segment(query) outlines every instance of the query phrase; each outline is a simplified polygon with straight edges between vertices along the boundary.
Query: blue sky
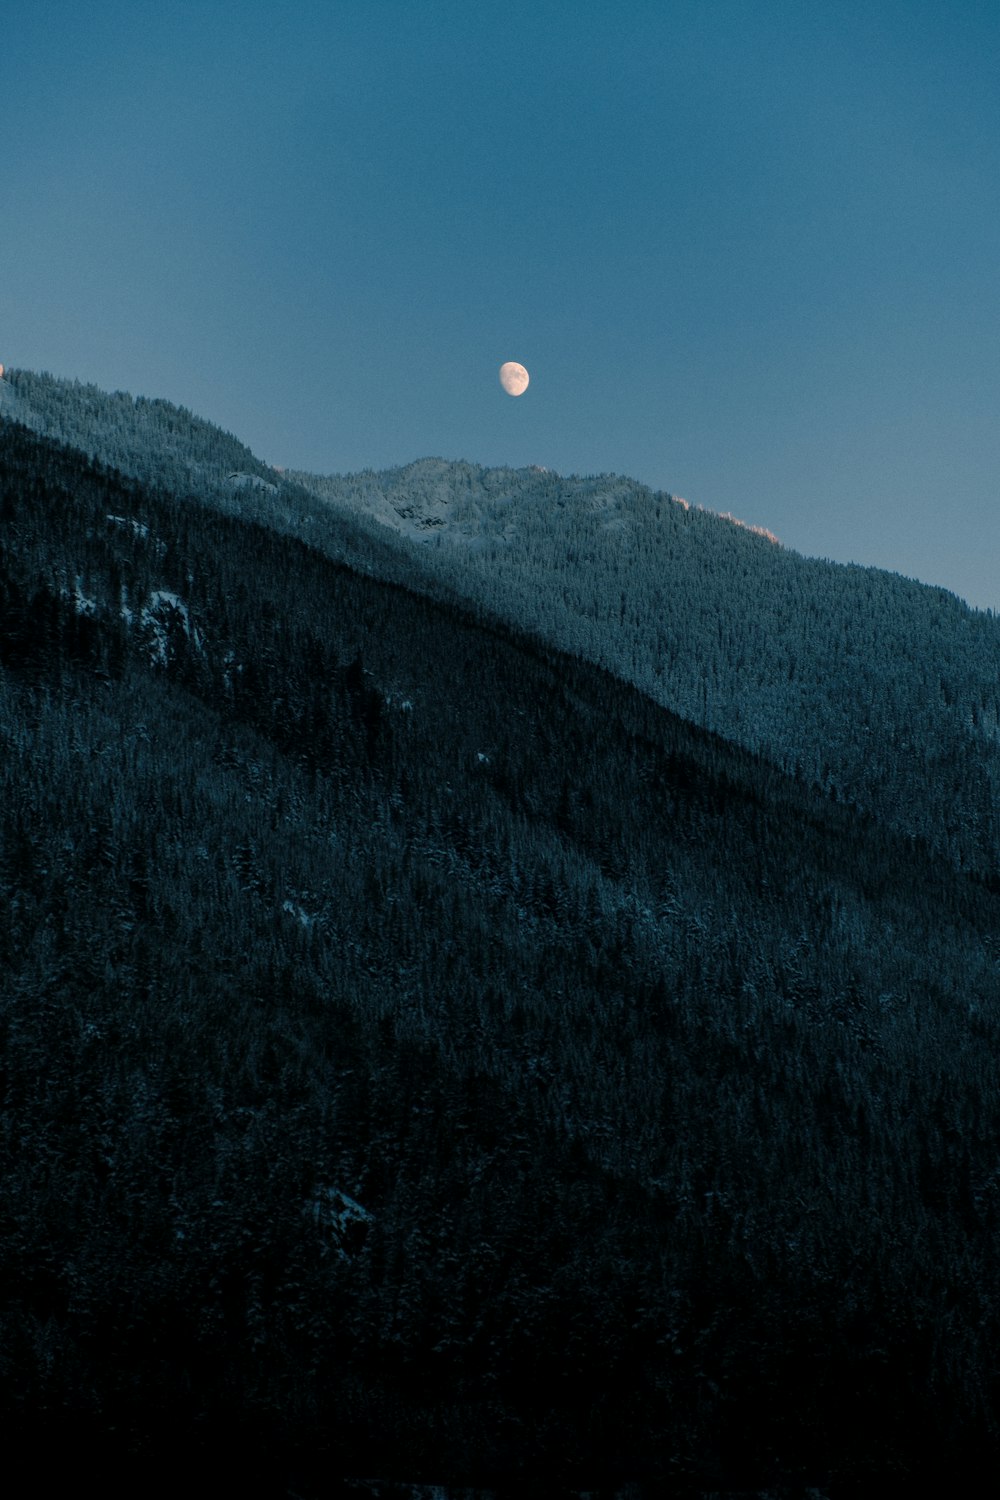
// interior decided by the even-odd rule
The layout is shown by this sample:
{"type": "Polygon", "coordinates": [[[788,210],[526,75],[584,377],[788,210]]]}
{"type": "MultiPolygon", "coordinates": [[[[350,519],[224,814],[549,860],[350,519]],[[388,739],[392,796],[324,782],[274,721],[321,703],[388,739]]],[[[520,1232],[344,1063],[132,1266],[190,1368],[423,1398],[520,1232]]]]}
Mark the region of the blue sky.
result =
{"type": "Polygon", "coordinates": [[[657,3],[538,0],[476,5],[432,0],[136,1],[0,0],[0,361],[175,400],[234,431],[270,462],[328,472],[397,464],[430,454],[580,473],[617,471],[768,528],[801,552],[888,567],[951,588],[978,606],[1000,607],[1000,5],[966,0],[657,3]],[[500,392],[496,369],[507,358],[525,363],[533,383],[516,401],[500,392]]]}

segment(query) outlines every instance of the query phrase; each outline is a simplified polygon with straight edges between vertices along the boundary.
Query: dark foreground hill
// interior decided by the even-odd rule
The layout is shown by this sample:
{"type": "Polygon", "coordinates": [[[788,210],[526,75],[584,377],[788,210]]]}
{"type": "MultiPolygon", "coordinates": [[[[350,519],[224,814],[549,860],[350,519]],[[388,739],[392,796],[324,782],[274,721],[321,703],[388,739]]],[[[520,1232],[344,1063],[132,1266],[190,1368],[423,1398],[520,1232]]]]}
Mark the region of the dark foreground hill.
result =
{"type": "Polygon", "coordinates": [[[500,1484],[524,1494],[634,1481],[647,1493],[803,1483],[843,1496],[922,1472],[941,1481],[1000,1456],[999,896],[988,877],[670,713],[624,682],[502,626],[349,568],[275,529],[122,476],[7,421],[0,432],[0,1396],[8,1427],[28,1444],[69,1442],[108,1471],[253,1458],[267,1493],[326,1494],[339,1475],[500,1484]]]}

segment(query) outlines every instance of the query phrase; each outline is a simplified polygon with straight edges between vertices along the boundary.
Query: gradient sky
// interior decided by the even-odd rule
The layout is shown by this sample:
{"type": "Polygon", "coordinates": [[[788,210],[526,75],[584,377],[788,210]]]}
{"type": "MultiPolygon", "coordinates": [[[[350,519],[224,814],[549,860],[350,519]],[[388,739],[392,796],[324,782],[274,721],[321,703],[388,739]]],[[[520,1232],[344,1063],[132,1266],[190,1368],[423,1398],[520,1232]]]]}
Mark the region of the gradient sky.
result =
{"type": "Polygon", "coordinates": [[[176,401],[234,431],[269,462],[327,472],[392,465],[429,455],[581,473],[617,471],[768,528],[805,553],[878,565],[948,587],[980,607],[1000,608],[1000,12],[997,0],[740,0],[570,0],[471,4],[466,0],[156,0],[0,0],[0,361],[176,401]],[[507,358],[528,366],[532,386],[519,400],[501,393],[496,369],[507,358]]]}

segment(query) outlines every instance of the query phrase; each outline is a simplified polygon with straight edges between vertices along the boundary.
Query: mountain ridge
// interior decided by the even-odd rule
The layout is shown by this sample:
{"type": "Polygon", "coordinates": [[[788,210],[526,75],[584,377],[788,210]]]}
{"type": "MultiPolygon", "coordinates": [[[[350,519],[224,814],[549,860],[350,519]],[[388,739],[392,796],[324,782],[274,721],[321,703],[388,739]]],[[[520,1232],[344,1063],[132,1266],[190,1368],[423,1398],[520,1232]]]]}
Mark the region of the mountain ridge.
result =
{"type": "Polygon", "coordinates": [[[947,858],[993,879],[1000,869],[1000,619],[967,606],[947,591],[874,569],[805,558],[751,529],[616,476],[564,478],[538,469],[486,469],[466,462],[426,459],[386,472],[324,478],[269,469],[232,437],[164,403],[142,402],[15,371],[8,377],[21,401],[35,401],[37,421],[139,479],[186,488],[228,513],[258,518],[378,576],[389,576],[441,599],[459,599],[609,669],[683,716],[761,753],[832,795],[933,843],[947,858]],[[232,472],[254,474],[278,493],[229,480],[232,472]],[[196,434],[194,456],[185,457],[182,435],[196,434]]]}

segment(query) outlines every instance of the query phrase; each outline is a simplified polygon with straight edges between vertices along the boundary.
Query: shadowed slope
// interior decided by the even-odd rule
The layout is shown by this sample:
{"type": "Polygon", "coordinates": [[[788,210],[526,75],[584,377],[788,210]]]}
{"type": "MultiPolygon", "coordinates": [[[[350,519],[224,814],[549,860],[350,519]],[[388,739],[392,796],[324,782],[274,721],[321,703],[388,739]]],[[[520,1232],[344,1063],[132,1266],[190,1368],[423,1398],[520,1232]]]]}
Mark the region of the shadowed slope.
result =
{"type": "Polygon", "coordinates": [[[9,1210],[0,1227],[3,1295],[0,1395],[28,1438],[67,1436],[107,1464],[127,1439],[137,1463],[201,1461],[236,1441],[301,1494],[323,1494],[331,1475],[348,1472],[558,1487],[644,1478],[649,1489],[785,1482],[854,1484],[997,1453],[995,1394],[988,1372],[1000,1330],[995,1165],[998,1071],[997,895],[928,850],[667,712],[626,683],[509,629],[348,568],[274,530],[127,481],[7,423],[0,431],[0,780],[5,815],[0,853],[0,1154],[9,1210]]]}

